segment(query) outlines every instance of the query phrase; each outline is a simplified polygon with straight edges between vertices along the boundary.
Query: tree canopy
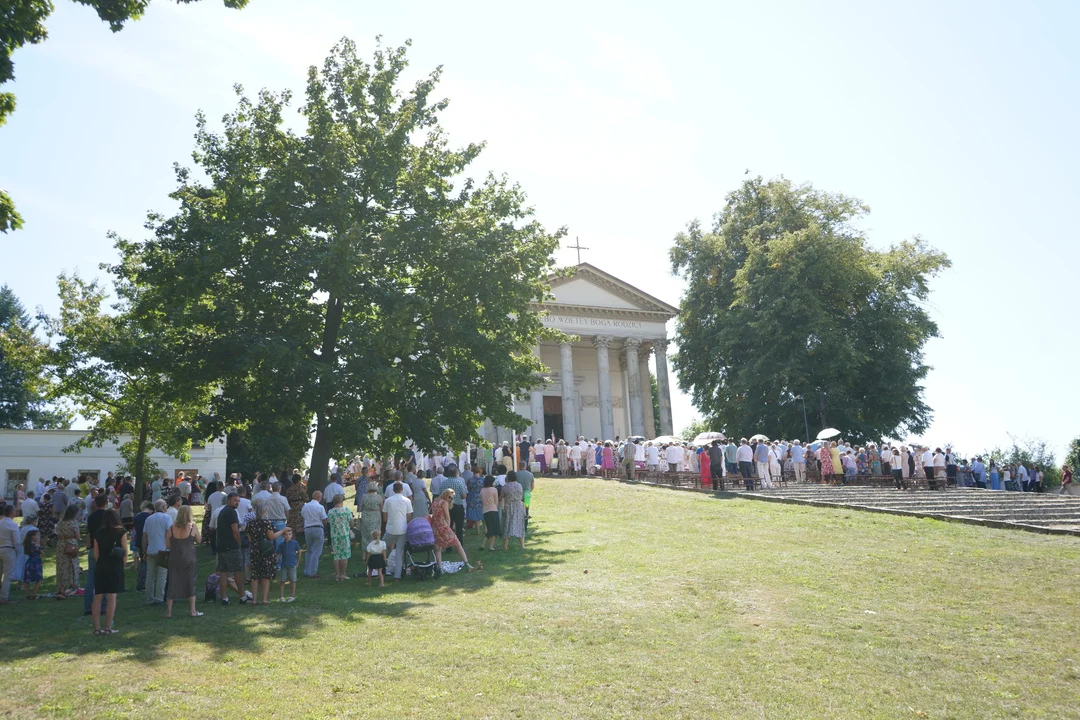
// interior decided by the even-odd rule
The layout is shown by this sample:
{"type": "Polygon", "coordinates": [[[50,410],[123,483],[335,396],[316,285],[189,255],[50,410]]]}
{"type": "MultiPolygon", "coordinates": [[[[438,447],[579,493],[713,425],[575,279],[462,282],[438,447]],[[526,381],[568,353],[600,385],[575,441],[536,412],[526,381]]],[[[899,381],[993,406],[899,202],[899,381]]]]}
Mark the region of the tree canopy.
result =
{"type": "MultiPolygon", "coordinates": [[[[28,44],[37,44],[45,40],[48,35],[44,22],[56,7],[51,0],[4,0],[0,5],[0,86],[15,78],[12,55],[16,49],[28,44]]],[[[74,0],[79,3],[93,8],[101,19],[108,23],[113,33],[121,30],[127,21],[140,19],[151,0],[74,0]]],[[[22,227],[22,219],[15,209],[14,202],[8,194],[0,188],[0,232],[5,233],[22,227]]],[[[10,92],[0,92],[0,127],[6,122],[7,116],[14,112],[16,106],[15,95],[10,92]]],[[[247,4],[248,0],[223,0],[226,7],[241,8],[247,4]]],[[[175,0],[179,3],[189,4],[200,0],[175,0]]]]}
{"type": "Polygon", "coordinates": [[[170,354],[176,351],[176,336],[152,317],[136,317],[131,309],[137,298],[138,288],[120,280],[115,287],[118,299],[107,313],[103,306],[108,296],[104,287],[76,276],[61,275],[58,280],[61,308],[57,317],[39,315],[51,342],[39,352],[35,363],[52,378],[51,397],[71,400],[90,427],[90,431],[66,451],[76,451],[109,441],[117,443],[127,469],[136,476],[136,507],[142,499],[143,483],[155,470],[148,456],[153,446],[172,456],[186,460],[193,439],[200,439],[195,429],[201,416],[208,412],[215,387],[171,372],[170,354]]]}
{"type": "Polygon", "coordinates": [[[11,429],[45,429],[69,427],[72,418],[70,413],[58,406],[50,405],[47,396],[47,379],[34,370],[33,363],[25,361],[44,346],[35,334],[36,326],[12,289],[5,285],[0,287],[0,428],[11,429]]]}
{"type": "Polygon", "coordinates": [[[451,148],[438,120],[448,101],[432,97],[442,69],[402,89],[408,49],[378,47],[370,64],[358,58],[354,42],[345,39],[334,48],[321,69],[310,67],[301,114],[307,122],[303,134],[288,129],[283,118],[292,96],[263,90],[254,102],[243,95],[218,135],[200,115],[194,157],[199,175],[178,167],[177,215],[150,217],[148,241],[118,243],[124,260],[115,270],[143,289],[140,312],[162,318],[181,339],[178,360],[221,387],[214,406],[221,418],[250,419],[253,403],[271,401],[301,428],[315,417],[316,434],[311,465],[311,491],[325,485],[329,458],[355,446],[390,452],[409,438],[425,449],[477,440],[477,428],[486,416],[500,426],[524,427],[528,422],[512,412],[512,398],[532,385],[542,368],[530,349],[544,330],[529,302],[548,297],[547,277],[561,232],[548,233],[535,219],[522,190],[504,177],[489,176],[480,183],[462,176],[483,145],[451,148]]]}
{"type": "Polygon", "coordinates": [[[696,221],[676,237],[670,255],[673,271],[687,282],[677,321],[678,352],[672,359],[681,389],[689,393],[713,429],[798,437],[803,436],[803,399],[813,427],[835,426],[855,441],[897,436],[925,431],[931,418],[921,384],[929,369],[922,358],[925,342],[939,331],[924,307],[931,278],[949,266],[949,259],[917,238],[876,251],[855,223],[870,211],[860,201],[782,179],[766,181],[757,176],[733,191],[707,231],[696,221]]]}

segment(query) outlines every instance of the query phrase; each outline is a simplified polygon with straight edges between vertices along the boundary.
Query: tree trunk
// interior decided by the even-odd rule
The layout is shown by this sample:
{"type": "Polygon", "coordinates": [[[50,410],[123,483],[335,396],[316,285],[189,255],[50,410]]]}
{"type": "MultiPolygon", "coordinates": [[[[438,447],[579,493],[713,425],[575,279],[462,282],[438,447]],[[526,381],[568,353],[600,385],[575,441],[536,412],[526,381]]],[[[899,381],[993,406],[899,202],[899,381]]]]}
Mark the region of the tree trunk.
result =
{"type": "Polygon", "coordinates": [[[328,473],[330,458],[333,446],[332,423],[332,415],[327,406],[335,391],[333,387],[336,357],[336,347],[343,314],[343,301],[332,292],[327,301],[327,310],[320,356],[320,361],[327,366],[320,380],[320,406],[316,411],[316,435],[313,448],[308,487],[309,496],[316,490],[322,491],[328,483],[328,473]],[[331,383],[330,392],[326,392],[325,383],[331,383]]]}
{"type": "Polygon", "coordinates": [[[138,511],[144,498],[144,486],[149,425],[149,405],[145,405],[140,420],[138,445],[135,460],[135,480],[134,509],[138,511]]]}
{"type": "Polygon", "coordinates": [[[825,392],[823,391],[819,397],[819,417],[822,430],[829,426],[828,425],[826,420],[825,407],[825,392]]]}

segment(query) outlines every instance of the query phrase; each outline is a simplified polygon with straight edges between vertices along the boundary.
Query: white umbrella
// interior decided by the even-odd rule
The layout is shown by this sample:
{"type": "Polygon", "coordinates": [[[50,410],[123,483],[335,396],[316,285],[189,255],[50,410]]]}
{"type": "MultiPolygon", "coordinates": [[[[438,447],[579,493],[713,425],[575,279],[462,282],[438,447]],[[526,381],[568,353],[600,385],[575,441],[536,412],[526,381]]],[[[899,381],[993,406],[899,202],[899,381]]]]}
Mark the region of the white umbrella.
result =
{"type": "Polygon", "coordinates": [[[672,435],[664,435],[653,439],[651,442],[656,443],[662,444],[675,443],[683,443],[682,439],[676,436],[672,435]]]}
{"type": "Polygon", "coordinates": [[[769,438],[762,434],[756,434],[751,437],[749,441],[763,441],[768,442],[769,438]]]}
{"type": "Polygon", "coordinates": [[[825,440],[833,438],[841,434],[841,431],[835,428],[826,428],[819,432],[816,438],[818,440],[825,440]]]}
{"type": "Polygon", "coordinates": [[[716,440],[724,440],[726,439],[723,433],[717,432],[703,432],[696,436],[693,441],[692,444],[700,446],[708,444],[716,440]]]}

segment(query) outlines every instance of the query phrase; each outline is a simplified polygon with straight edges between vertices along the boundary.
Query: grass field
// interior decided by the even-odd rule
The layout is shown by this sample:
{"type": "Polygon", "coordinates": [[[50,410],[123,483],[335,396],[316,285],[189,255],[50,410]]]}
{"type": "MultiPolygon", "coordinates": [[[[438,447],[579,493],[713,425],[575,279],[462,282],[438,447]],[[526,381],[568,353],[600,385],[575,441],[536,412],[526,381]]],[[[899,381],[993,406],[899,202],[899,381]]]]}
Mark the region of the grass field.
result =
{"type": "Polygon", "coordinates": [[[23,602],[3,610],[5,635],[0,656],[0,696],[5,717],[376,718],[909,718],[1080,717],[1080,541],[1064,538],[883,515],[736,500],[598,480],[541,480],[533,498],[533,532],[525,551],[476,553],[480,539],[470,536],[465,548],[486,566],[485,572],[447,576],[438,584],[408,581],[380,592],[358,580],[334,583],[324,554],[323,580],[301,582],[296,603],[262,608],[203,606],[206,617],[165,619],[133,592],[121,595],[114,637],[93,637],[80,600],[23,602]]]}

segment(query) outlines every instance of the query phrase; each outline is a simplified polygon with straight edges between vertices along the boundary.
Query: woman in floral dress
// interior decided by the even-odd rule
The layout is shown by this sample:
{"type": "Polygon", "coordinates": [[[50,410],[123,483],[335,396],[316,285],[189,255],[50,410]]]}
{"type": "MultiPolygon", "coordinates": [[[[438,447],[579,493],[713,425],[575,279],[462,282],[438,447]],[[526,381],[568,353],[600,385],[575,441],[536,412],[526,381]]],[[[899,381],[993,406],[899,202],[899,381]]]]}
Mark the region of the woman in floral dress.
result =
{"type": "Polygon", "coordinates": [[[512,472],[507,475],[505,486],[502,493],[502,526],[504,533],[504,550],[508,549],[509,537],[518,537],[520,547],[524,549],[525,525],[525,509],[523,499],[523,488],[517,481],[516,473],[512,472]]]}
{"type": "Polygon", "coordinates": [[[455,494],[454,490],[447,488],[432,502],[430,520],[434,535],[436,560],[441,564],[442,560],[442,550],[446,548],[453,548],[465,563],[467,570],[472,571],[472,567],[468,562],[466,554],[450,524],[449,511],[455,494]]]}
{"type": "Polygon", "coordinates": [[[304,533],[304,521],[301,512],[303,506],[307,500],[307,494],[306,487],[302,481],[302,477],[298,474],[293,474],[290,485],[285,494],[287,500],[289,504],[289,510],[287,514],[287,526],[292,529],[294,540],[304,533]]]}
{"type": "Polygon", "coordinates": [[[870,471],[869,459],[868,454],[865,448],[859,448],[856,458],[857,470],[857,474],[861,476],[869,475],[870,471]]]}
{"type": "Polygon", "coordinates": [[[41,501],[40,500],[36,524],[40,533],[40,541],[43,548],[49,539],[53,536],[56,522],[54,515],[51,493],[46,493],[41,501]]]}
{"type": "Polygon", "coordinates": [[[71,544],[78,550],[81,541],[77,519],[78,509],[75,505],[70,505],[57,528],[56,569],[57,599],[63,599],[69,592],[73,592],[79,585],[78,572],[78,555],[70,556],[65,553],[65,547],[71,544]]]}
{"type": "Polygon", "coordinates": [[[834,473],[832,455],[827,441],[821,445],[818,451],[818,457],[820,462],[821,482],[830,482],[834,473]]]}
{"type": "Polygon", "coordinates": [[[339,494],[334,497],[334,505],[327,515],[330,532],[332,554],[336,580],[348,580],[347,568],[348,562],[351,556],[351,526],[353,515],[348,509],[343,507],[343,496],[339,494]]]}

